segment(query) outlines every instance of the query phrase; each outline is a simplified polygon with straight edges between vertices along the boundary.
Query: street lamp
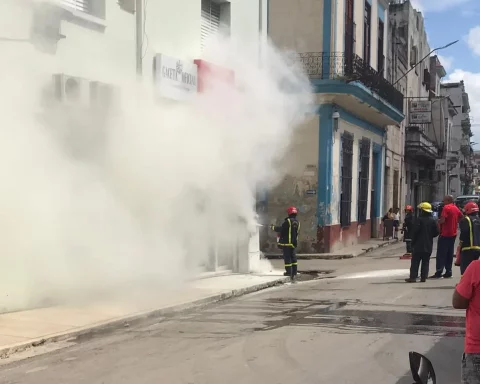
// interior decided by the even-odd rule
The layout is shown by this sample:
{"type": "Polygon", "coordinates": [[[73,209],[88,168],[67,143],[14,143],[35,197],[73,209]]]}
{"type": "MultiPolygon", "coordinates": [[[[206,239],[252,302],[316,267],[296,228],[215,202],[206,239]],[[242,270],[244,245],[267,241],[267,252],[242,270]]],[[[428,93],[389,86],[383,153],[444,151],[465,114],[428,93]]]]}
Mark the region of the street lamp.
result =
{"type": "Polygon", "coordinates": [[[457,43],[460,40],[456,40],[454,41],[449,43],[443,46],[436,48],[432,50],[424,57],[419,61],[412,67],[401,77],[398,79],[397,79],[393,85],[395,85],[401,80],[407,76],[407,75],[434,52],[436,51],[445,49],[457,43]]]}

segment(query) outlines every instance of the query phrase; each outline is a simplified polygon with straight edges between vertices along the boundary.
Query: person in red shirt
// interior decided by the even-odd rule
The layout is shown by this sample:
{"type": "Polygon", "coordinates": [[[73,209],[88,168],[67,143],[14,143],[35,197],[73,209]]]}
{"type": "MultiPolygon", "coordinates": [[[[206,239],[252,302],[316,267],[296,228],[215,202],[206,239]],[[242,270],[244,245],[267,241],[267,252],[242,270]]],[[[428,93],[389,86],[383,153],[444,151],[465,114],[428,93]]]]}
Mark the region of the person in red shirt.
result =
{"type": "Polygon", "coordinates": [[[436,262],[436,273],[429,278],[452,278],[452,270],[455,248],[455,241],[457,236],[458,222],[464,216],[458,207],[454,205],[454,201],[452,196],[445,196],[444,201],[444,206],[442,210],[441,216],[438,222],[440,227],[440,234],[437,245],[436,262]],[[445,269],[445,273],[443,274],[444,269],[445,269]]]}
{"type": "Polygon", "coordinates": [[[475,260],[469,265],[454,292],[452,300],[452,306],[456,309],[466,309],[466,317],[465,338],[464,353],[462,359],[462,383],[480,383],[480,370],[477,368],[480,364],[480,260],[475,260]]]}

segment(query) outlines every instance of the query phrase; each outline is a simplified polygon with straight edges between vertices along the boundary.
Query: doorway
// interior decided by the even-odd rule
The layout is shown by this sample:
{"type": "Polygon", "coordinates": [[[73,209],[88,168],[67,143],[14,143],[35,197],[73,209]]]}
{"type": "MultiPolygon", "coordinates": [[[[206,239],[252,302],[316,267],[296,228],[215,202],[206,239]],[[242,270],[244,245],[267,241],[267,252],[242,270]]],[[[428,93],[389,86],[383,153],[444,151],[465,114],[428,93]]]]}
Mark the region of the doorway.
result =
{"type": "Polygon", "coordinates": [[[379,219],[382,215],[381,211],[382,167],[382,150],[381,146],[375,146],[375,144],[373,148],[372,159],[372,187],[370,197],[370,209],[371,231],[371,238],[377,238],[381,235],[379,232],[379,219]]]}
{"type": "Polygon", "coordinates": [[[398,170],[394,170],[393,177],[393,209],[400,208],[399,203],[399,172],[398,170]]]}

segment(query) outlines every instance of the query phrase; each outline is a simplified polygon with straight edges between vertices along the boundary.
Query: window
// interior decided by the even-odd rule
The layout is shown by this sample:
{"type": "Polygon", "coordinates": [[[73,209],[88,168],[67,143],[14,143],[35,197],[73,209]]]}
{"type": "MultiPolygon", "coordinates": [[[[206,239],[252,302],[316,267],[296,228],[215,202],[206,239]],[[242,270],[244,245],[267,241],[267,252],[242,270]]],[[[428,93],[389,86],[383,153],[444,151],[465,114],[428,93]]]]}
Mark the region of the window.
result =
{"type": "Polygon", "coordinates": [[[410,52],[410,64],[412,67],[416,65],[417,62],[418,52],[417,46],[412,46],[410,52]]]}
{"type": "Polygon", "coordinates": [[[430,90],[430,86],[431,78],[429,70],[426,68],[424,68],[423,79],[423,83],[426,89],[426,90],[430,90]]]}
{"type": "Polygon", "coordinates": [[[360,141],[359,176],[359,188],[358,215],[357,223],[365,223],[367,219],[367,212],[369,189],[369,182],[370,160],[370,140],[365,138],[360,141]]]}
{"type": "Polygon", "coordinates": [[[345,39],[344,43],[345,47],[345,55],[346,63],[349,64],[353,62],[354,46],[355,37],[354,34],[355,25],[354,20],[354,0],[346,0],[345,21],[345,39]]]}
{"type": "Polygon", "coordinates": [[[378,29],[378,37],[377,58],[377,70],[380,74],[384,74],[385,61],[384,52],[384,23],[379,18],[378,29]]]}
{"type": "Polygon", "coordinates": [[[62,0],[62,3],[67,6],[76,10],[79,11],[87,13],[91,13],[91,4],[92,0],[62,0]]]}
{"type": "Polygon", "coordinates": [[[363,58],[364,62],[368,65],[370,65],[371,47],[371,5],[365,0],[364,21],[364,40],[363,45],[364,43],[363,58]]]}
{"type": "MultiPolygon", "coordinates": [[[[65,6],[74,10],[78,12],[82,12],[87,14],[101,19],[105,19],[106,11],[106,0],[61,0],[61,3],[65,6]]],[[[133,0],[125,1],[127,0],[118,1],[121,8],[126,10],[130,9],[131,12],[134,12],[134,7],[133,0]]]]}
{"type": "Polygon", "coordinates": [[[221,8],[220,4],[216,3],[211,0],[202,0],[201,5],[201,47],[204,47],[207,39],[212,35],[218,33],[220,26],[220,16],[221,8]]]}
{"type": "Polygon", "coordinates": [[[341,227],[348,227],[351,223],[351,213],[352,191],[352,172],[353,150],[353,135],[347,132],[343,133],[341,143],[342,147],[341,156],[341,185],[340,208],[340,221],[341,227]]]}

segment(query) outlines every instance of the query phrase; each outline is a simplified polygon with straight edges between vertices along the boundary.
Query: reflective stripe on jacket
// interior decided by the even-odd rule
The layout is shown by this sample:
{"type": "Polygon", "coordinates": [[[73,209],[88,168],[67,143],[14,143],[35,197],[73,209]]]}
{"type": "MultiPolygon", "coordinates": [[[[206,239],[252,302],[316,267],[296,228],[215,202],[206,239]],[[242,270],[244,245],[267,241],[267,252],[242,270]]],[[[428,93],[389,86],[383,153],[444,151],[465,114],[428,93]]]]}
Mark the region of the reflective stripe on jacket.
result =
{"type": "Polygon", "coordinates": [[[480,217],[476,216],[471,217],[467,215],[463,218],[469,226],[461,225],[461,230],[460,239],[462,242],[462,246],[461,251],[474,250],[480,250],[480,217]]]}
{"type": "Polygon", "coordinates": [[[278,246],[282,248],[283,247],[289,247],[296,248],[298,243],[298,236],[300,229],[300,224],[296,217],[291,216],[291,217],[286,218],[284,222],[280,228],[276,227],[275,230],[280,233],[280,237],[278,242],[278,246]]]}

